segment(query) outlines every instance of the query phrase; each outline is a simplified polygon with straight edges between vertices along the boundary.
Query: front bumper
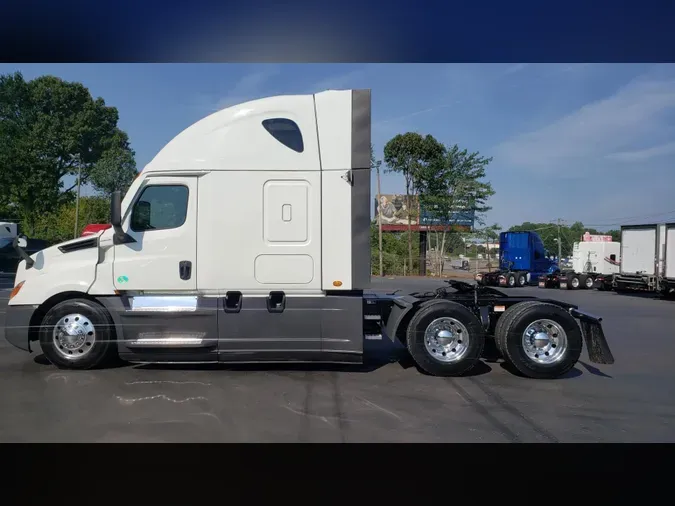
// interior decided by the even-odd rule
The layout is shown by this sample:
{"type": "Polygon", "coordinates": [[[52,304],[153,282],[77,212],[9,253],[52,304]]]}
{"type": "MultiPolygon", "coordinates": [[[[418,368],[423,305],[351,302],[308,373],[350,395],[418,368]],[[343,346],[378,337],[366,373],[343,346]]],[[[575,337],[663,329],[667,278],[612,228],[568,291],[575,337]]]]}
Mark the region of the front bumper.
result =
{"type": "Polygon", "coordinates": [[[14,346],[20,349],[31,352],[29,332],[30,322],[37,308],[31,305],[22,305],[20,306],[7,306],[6,310],[5,327],[5,337],[8,342],[14,346]]]}

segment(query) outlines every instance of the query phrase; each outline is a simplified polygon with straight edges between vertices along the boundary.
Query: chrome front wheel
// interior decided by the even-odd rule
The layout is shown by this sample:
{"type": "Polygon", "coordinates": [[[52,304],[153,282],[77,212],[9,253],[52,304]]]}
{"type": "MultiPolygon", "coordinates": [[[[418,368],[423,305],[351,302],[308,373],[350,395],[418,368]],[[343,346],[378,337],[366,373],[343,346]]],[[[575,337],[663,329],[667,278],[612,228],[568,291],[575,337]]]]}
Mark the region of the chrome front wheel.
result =
{"type": "Polygon", "coordinates": [[[54,327],[52,335],[55,351],[68,360],[72,360],[87,355],[92,350],[96,340],[96,332],[93,323],[84,315],[77,313],[71,313],[60,318],[54,327]]]}

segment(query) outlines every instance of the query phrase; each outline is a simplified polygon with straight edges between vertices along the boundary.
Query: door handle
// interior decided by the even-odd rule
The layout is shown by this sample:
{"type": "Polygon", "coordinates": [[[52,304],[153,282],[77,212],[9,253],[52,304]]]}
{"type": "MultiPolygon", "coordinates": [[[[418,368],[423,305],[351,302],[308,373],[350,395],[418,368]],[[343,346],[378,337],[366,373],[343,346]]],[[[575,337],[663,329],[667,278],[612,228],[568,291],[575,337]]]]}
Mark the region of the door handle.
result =
{"type": "Polygon", "coordinates": [[[181,279],[184,280],[189,280],[191,277],[191,269],[192,265],[191,261],[180,261],[179,264],[179,274],[181,279]]]}

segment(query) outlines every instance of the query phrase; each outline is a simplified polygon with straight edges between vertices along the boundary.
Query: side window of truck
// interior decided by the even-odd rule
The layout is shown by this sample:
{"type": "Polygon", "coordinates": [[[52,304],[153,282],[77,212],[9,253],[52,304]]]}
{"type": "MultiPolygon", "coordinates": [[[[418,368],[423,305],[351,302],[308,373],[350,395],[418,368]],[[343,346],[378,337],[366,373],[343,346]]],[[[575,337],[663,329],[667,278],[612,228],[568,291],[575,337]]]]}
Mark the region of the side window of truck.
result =
{"type": "Polygon", "coordinates": [[[299,153],[304,152],[304,144],[302,134],[297,124],[292,120],[284,118],[274,118],[272,119],[267,119],[262,122],[263,127],[277,140],[289,148],[299,153]]]}
{"type": "Polygon", "coordinates": [[[171,229],[181,227],[186,220],[189,191],[187,187],[182,185],[151,185],[146,187],[134,205],[130,222],[131,229],[136,232],[171,229]]]}

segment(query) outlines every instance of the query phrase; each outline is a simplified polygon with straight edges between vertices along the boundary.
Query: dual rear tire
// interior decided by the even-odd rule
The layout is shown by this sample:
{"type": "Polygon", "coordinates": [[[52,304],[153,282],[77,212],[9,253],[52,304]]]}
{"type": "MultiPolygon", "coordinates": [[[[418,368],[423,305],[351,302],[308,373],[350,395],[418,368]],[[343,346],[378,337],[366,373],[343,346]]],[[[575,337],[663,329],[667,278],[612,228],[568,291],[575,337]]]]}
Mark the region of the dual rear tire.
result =
{"type": "MultiPolygon", "coordinates": [[[[534,301],[527,301],[512,306],[500,317],[495,330],[495,344],[504,360],[521,374],[530,378],[549,379],[560,377],[569,371],[576,364],[582,351],[583,339],[580,327],[571,315],[556,305],[534,301]]],[[[486,338],[483,326],[477,316],[460,303],[444,300],[433,300],[422,304],[409,323],[407,330],[407,348],[417,365],[428,374],[436,376],[460,376],[472,370],[481,358],[486,338]]]]}
{"type": "Polygon", "coordinates": [[[511,306],[498,320],[495,330],[495,344],[504,360],[521,374],[530,378],[543,379],[551,379],[559,377],[570,371],[579,360],[583,346],[583,336],[577,321],[567,312],[557,305],[536,301],[526,301],[511,306]]]}

